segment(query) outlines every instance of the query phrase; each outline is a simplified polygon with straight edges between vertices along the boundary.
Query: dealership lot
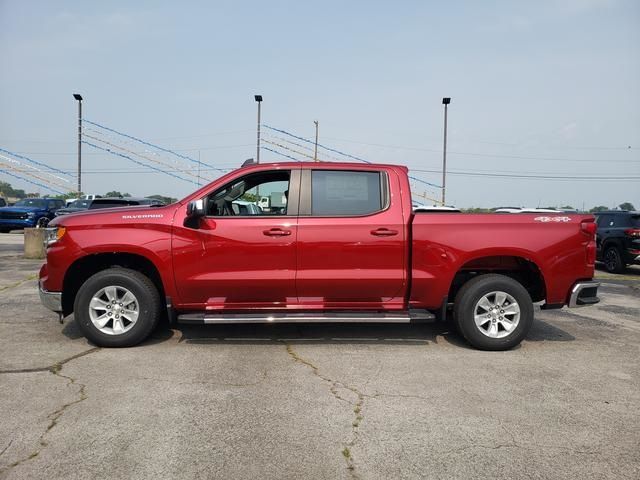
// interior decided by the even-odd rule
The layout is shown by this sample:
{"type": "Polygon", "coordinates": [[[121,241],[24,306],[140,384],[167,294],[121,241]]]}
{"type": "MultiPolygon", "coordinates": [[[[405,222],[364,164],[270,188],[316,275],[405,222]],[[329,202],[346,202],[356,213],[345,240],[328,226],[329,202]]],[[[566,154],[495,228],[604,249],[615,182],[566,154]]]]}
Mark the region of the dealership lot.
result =
{"type": "Polygon", "coordinates": [[[39,304],[36,277],[40,262],[21,259],[22,235],[0,233],[0,478],[394,478],[489,478],[493,477],[572,478],[639,478],[640,468],[640,268],[634,267],[621,277],[600,273],[602,302],[593,308],[536,312],[536,322],[525,343],[511,352],[472,351],[443,323],[407,325],[220,326],[162,329],[140,347],[128,349],[96,349],[82,337],[71,318],[59,325],[57,317],[39,304]]]}

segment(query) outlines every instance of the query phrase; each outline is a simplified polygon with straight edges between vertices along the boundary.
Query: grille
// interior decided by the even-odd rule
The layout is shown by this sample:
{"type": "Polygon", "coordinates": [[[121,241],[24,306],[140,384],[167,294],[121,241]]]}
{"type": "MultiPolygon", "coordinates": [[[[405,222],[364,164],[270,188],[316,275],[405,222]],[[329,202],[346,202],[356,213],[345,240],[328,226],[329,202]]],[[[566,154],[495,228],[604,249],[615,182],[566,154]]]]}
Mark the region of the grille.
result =
{"type": "Polygon", "coordinates": [[[16,219],[23,220],[28,218],[28,217],[27,213],[15,212],[0,212],[0,219],[16,219]]]}

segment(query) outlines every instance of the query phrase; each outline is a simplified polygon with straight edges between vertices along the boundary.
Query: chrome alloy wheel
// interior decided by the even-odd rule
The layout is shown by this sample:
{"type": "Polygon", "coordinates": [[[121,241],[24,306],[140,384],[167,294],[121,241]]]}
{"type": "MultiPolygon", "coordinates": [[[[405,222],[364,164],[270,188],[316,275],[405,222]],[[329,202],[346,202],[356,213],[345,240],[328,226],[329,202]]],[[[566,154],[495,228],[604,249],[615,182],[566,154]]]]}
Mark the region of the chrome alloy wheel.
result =
{"type": "Polygon", "coordinates": [[[138,320],[139,312],[139,304],[132,292],[125,288],[120,286],[108,286],[99,290],[92,298],[89,305],[89,312],[90,318],[94,326],[101,332],[108,335],[120,335],[125,333],[131,329],[138,320]]]}
{"type": "Polygon", "coordinates": [[[474,316],[475,324],[479,331],[490,338],[503,338],[511,334],[518,324],[520,320],[520,308],[515,298],[505,292],[499,291],[495,291],[487,294],[480,298],[474,308],[474,316]]]}

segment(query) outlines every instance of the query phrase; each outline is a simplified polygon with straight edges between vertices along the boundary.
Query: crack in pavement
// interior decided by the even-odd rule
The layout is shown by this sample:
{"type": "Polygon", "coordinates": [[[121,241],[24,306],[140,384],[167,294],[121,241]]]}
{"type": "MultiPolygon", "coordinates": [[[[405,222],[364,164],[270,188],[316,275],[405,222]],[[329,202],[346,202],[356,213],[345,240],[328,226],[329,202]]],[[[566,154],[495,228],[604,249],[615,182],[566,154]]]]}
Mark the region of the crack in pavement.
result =
{"type": "Polygon", "coordinates": [[[1,452],[0,450],[0,456],[2,456],[7,450],[11,445],[13,443],[13,439],[9,441],[9,442],[1,452]]]}
{"type": "Polygon", "coordinates": [[[313,373],[316,376],[329,385],[329,392],[338,400],[347,403],[353,407],[354,419],[351,425],[352,436],[350,440],[345,443],[341,453],[345,460],[349,473],[353,479],[358,479],[359,477],[356,471],[356,465],[351,450],[355,445],[359,437],[359,427],[364,418],[362,414],[362,410],[365,398],[370,396],[363,393],[356,388],[338,380],[335,380],[321,373],[318,367],[308,360],[302,357],[294,350],[292,345],[285,343],[286,350],[289,356],[296,362],[308,367],[313,373]],[[342,388],[351,392],[357,397],[355,402],[347,399],[340,395],[338,389],[342,388]]]}
{"type": "MultiPolygon", "coordinates": [[[[57,362],[49,366],[45,367],[27,369],[5,370],[0,371],[0,374],[15,374],[45,372],[47,371],[54,375],[67,380],[67,386],[74,385],[80,386],[78,393],[80,397],[63,405],[51,413],[46,416],[51,420],[45,430],[40,436],[38,440],[38,447],[29,455],[10,464],[6,467],[0,469],[1,474],[38,456],[40,453],[48,444],[45,438],[50,431],[57,425],[59,420],[68,408],[87,399],[87,395],[85,391],[86,385],[80,383],[73,377],[62,374],[61,371],[64,365],[71,361],[99,351],[101,348],[95,347],[57,362]]],[[[12,442],[10,442],[0,455],[8,449],[12,442]]]]}
{"type": "Polygon", "coordinates": [[[30,281],[34,280],[38,278],[38,274],[34,274],[24,278],[24,279],[14,283],[0,287],[0,292],[2,292],[19,286],[29,281],[30,281]]]}
{"type": "Polygon", "coordinates": [[[510,437],[510,442],[506,443],[501,443],[494,445],[489,445],[478,443],[474,443],[474,439],[468,436],[468,438],[471,443],[460,447],[453,448],[440,452],[441,454],[446,455],[453,453],[459,453],[468,450],[478,448],[490,450],[498,450],[504,448],[512,448],[538,451],[542,449],[550,449],[557,452],[558,450],[570,453],[586,455],[592,455],[602,453],[596,450],[579,449],[563,446],[546,444],[528,443],[523,444],[516,441],[514,434],[502,424],[499,424],[500,428],[510,437]]]}
{"type": "Polygon", "coordinates": [[[167,379],[155,377],[135,377],[131,380],[138,380],[160,382],[167,382],[173,385],[210,385],[228,387],[237,387],[239,388],[255,386],[264,382],[267,378],[267,370],[262,370],[261,375],[259,380],[254,382],[241,383],[225,382],[197,381],[192,381],[176,382],[170,379],[167,379]]]}

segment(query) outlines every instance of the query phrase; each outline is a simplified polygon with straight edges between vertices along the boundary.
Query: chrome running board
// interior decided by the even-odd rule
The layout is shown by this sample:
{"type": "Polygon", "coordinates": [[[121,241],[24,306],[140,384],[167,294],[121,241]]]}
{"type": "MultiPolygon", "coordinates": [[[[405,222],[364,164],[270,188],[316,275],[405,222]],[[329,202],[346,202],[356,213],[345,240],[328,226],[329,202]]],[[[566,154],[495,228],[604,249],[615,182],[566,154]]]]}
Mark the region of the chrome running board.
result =
{"type": "Polygon", "coordinates": [[[322,312],[302,313],[298,312],[258,313],[198,313],[182,314],[177,317],[179,323],[194,324],[241,324],[264,323],[409,323],[413,321],[431,320],[435,318],[434,314],[424,311],[408,312],[402,311],[397,313],[385,312],[322,312]]]}

